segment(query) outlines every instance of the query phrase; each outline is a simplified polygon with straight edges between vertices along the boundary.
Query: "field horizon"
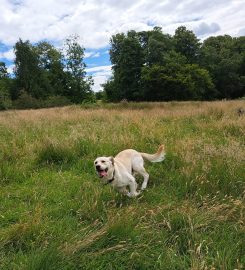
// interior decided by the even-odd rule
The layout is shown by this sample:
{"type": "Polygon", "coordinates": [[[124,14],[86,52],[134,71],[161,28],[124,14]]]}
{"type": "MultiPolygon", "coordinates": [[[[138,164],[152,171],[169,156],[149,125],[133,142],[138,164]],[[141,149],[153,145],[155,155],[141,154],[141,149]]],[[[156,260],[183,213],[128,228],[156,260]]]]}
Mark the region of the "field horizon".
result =
{"type": "MultiPolygon", "coordinates": [[[[159,269],[191,269],[195,270],[244,269],[245,263],[245,115],[237,113],[239,108],[245,108],[245,100],[232,101],[186,102],[127,103],[75,106],[32,110],[6,111],[0,113],[0,269],[92,269],[136,269],[140,270],[159,269]],[[154,153],[160,144],[165,144],[166,158],[160,163],[145,162],[145,167],[150,175],[148,187],[139,197],[132,199],[117,193],[109,186],[102,185],[94,170],[93,162],[97,156],[113,156],[124,149],[132,148],[142,152],[154,153]]],[[[137,182],[142,184],[142,179],[137,176],[137,182]]]]}

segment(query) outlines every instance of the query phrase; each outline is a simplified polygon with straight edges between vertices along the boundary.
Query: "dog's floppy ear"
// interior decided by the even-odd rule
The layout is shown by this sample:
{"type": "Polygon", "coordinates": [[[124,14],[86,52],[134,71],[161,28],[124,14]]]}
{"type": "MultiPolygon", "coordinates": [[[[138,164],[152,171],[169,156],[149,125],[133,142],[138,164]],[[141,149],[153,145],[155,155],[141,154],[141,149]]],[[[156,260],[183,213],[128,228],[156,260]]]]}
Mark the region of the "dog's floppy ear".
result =
{"type": "Polygon", "coordinates": [[[112,165],[114,165],[114,157],[110,157],[110,161],[112,162],[112,165]]]}

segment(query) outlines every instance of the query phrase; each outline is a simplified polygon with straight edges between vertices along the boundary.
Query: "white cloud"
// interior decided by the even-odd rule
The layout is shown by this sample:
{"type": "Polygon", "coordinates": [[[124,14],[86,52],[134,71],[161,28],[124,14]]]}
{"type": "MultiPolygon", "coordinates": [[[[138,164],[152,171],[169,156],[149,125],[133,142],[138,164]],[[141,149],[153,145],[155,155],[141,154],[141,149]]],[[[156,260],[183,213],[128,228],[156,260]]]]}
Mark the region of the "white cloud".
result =
{"type": "Polygon", "coordinates": [[[245,27],[243,28],[241,28],[238,32],[238,36],[245,36],[245,27]]]}
{"type": "Polygon", "coordinates": [[[112,74],[111,65],[107,66],[99,66],[90,68],[86,68],[86,72],[89,74],[93,74],[94,85],[93,88],[94,91],[97,92],[101,90],[102,90],[101,84],[105,83],[110,77],[112,74]]]}
{"type": "Polygon", "coordinates": [[[100,56],[100,53],[95,51],[88,51],[90,52],[85,52],[84,58],[95,58],[100,56]]]}
{"type": "Polygon", "coordinates": [[[194,33],[195,31],[196,35],[201,36],[215,33],[219,31],[220,30],[220,26],[216,23],[211,23],[209,26],[207,23],[203,22],[195,29],[194,28],[194,33]]]}
{"type": "Polygon", "coordinates": [[[97,75],[93,76],[94,83],[93,87],[93,91],[96,92],[98,92],[102,90],[102,86],[101,85],[107,81],[105,80],[109,79],[105,76],[95,76],[97,75]]]}
{"type": "Polygon", "coordinates": [[[15,65],[9,65],[7,68],[7,70],[9,74],[13,74],[15,65]]]}
{"type": "Polygon", "coordinates": [[[111,72],[111,68],[112,66],[110,65],[108,66],[98,66],[90,68],[86,68],[86,71],[87,73],[92,72],[111,72]]]}
{"type": "Polygon", "coordinates": [[[9,50],[4,52],[0,52],[0,59],[6,59],[10,61],[13,61],[15,57],[15,55],[13,49],[11,49],[9,50]]]}
{"type": "Polygon", "coordinates": [[[172,34],[177,26],[185,24],[191,29],[197,28],[200,23],[205,23],[208,25],[217,24],[221,28],[214,34],[225,34],[236,35],[245,23],[245,8],[243,0],[198,0],[187,0],[183,1],[175,0],[170,1],[166,0],[159,1],[153,0],[126,0],[122,1],[112,0],[92,0],[88,1],[74,0],[28,0],[18,1],[0,0],[1,12],[0,22],[1,28],[0,37],[0,41],[6,44],[13,45],[19,38],[28,39],[32,42],[37,42],[44,39],[55,41],[60,41],[71,34],[76,33],[81,36],[85,48],[102,48],[107,46],[111,35],[119,31],[127,31],[131,29],[140,30],[146,30],[150,29],[155,25],[162,26],[165,31],[172,34]]]}

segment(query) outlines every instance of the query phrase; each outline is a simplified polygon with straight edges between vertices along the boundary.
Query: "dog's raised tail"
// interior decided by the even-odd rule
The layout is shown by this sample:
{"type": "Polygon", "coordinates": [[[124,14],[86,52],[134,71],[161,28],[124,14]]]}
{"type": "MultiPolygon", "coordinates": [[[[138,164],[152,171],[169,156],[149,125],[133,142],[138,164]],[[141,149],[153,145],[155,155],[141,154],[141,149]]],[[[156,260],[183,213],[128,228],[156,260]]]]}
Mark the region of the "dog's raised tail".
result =
{"type": "Polygon", "coordinates": [[[142,157],[152,162],[159,162],[163,161],[165,157],[164,146],[165,145],[160,145],[160,147],[159,147],[157,152],[155,154],[141,153],[142,157]]]}

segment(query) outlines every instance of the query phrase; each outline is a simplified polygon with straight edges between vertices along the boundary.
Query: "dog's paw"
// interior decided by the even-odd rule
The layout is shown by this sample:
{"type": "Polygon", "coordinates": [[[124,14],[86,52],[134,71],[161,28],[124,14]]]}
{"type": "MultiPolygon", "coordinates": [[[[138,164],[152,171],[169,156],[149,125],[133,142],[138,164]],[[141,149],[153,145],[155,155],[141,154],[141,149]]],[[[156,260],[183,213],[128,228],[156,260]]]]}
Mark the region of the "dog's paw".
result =
{"type": "Polygon", "coordinates": [[[137,193],[136,191],[134,197],[139,196],[141,193],[140,189],[137,193]]]}
{"type": "Polygon", "coordinates": [[[137,197],[137,196],[141,194],[140,190],[139,192],[136,192],[132,193],[128,192],[126,195],[131,198],[137,197]]]}

